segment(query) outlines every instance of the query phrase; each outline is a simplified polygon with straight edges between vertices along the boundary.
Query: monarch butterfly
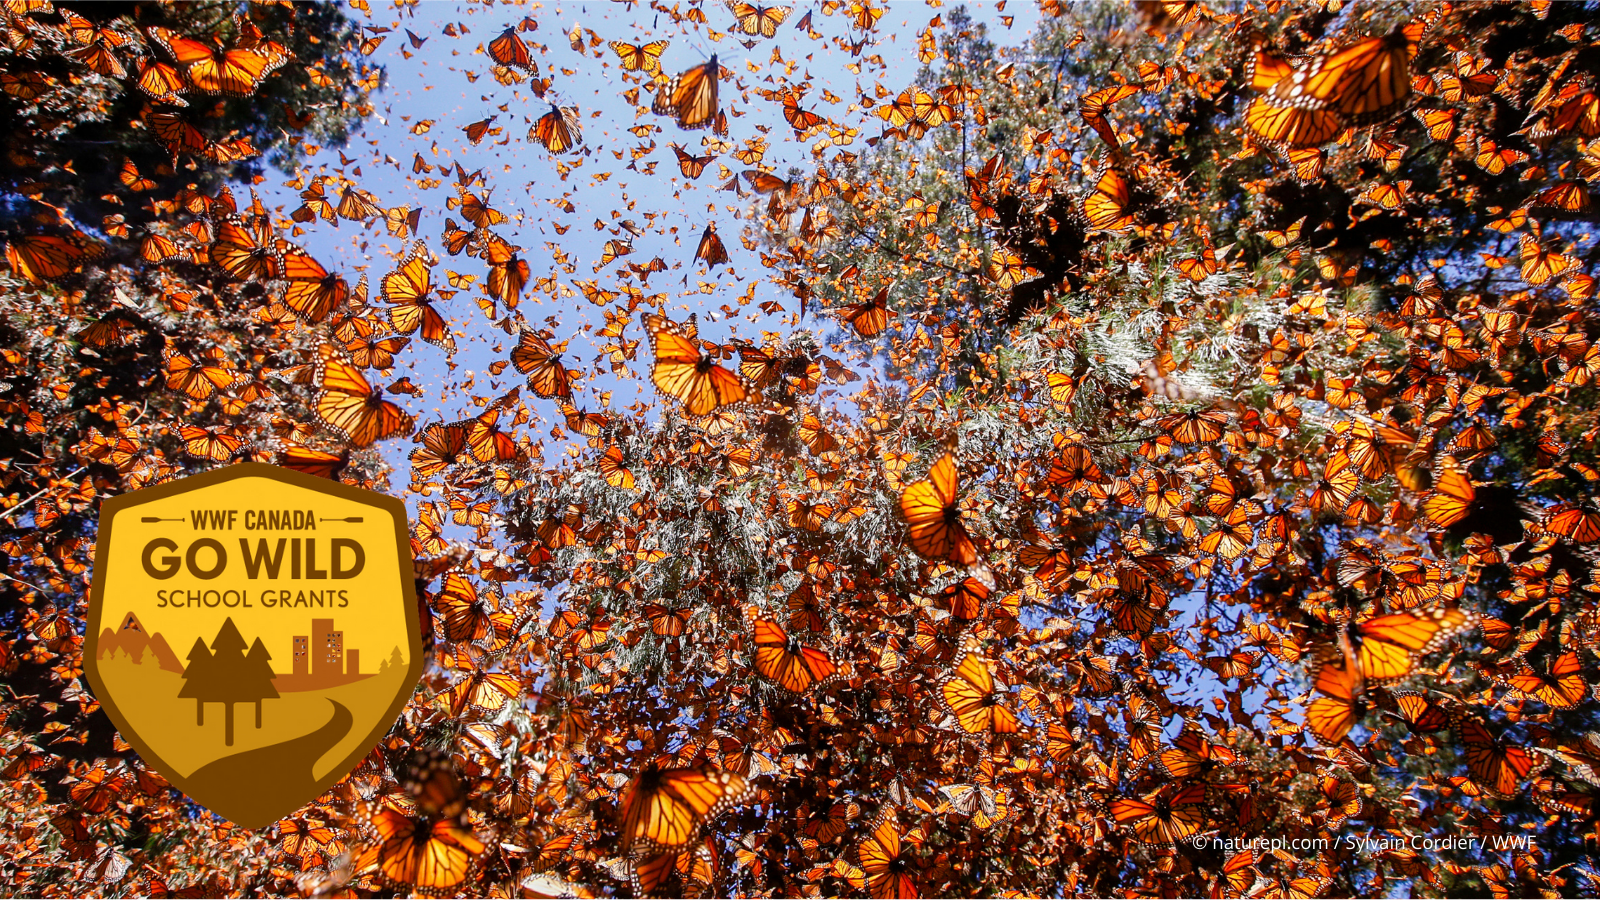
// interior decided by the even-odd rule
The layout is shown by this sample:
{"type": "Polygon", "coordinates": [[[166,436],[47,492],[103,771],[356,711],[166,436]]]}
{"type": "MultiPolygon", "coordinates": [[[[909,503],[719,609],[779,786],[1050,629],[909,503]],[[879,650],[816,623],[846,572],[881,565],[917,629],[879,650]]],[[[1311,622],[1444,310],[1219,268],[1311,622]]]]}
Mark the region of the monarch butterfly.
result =
{"type": "Polygon", "coordinates": [[[530,331],[523,331],[520,337],[518,346],[512,350],[510,359],[515,368],[528,376],[528,387],[541,397],[571,400],[571,374],[562,363],[561,357],[542,336],[530,331]]]}
{"type": "Polygon", "coordinates": [[[1116,149],[1120,144],[1114,128],[1106,118],[1106,111],[1113,105],[1137,93],[1142,89],[1141,85],[1129,84],[1122,84],[1098,89],[1083,97],[1079,106],[1080,116],[1085,123],[1090,125],[1108,146],[1116,149]]]}
{"type": "MultiPolygon", "coordinates": [[[[28,70],[20,72],[10,71],[0,74],[0,90],[24,100],[36,99],[48,91],[54,82],[41,73],[28,70]]],[[[183,101],[174,95],[167,101],[177,105],[183,105],[183,101]]],[[[181,87],[181,80],[177,83],[181,87]]]]}
{"type": "Polygon", "coordinates": [[[763,677],[774,682],[790,694],[801,695],[811,688],[826,685],[836,677],[839,668],[824,651],[799,644],[797,639],[787,634],[775,620],[757,619],[751,624],[755,648],[754,659],[757,672],[763,677]]]}
{"type": "Polygon", "coordinates": [[[764,6],[741,2],[730,2],[729,6],[736,19],[736,28],[747,35],[771,38],[775,36],[777,28],[792,11],[790,7],[764,6]]]}
{"type": "Polygon", "coordinates": [[[1253,529],[1249,523],[1250,513],[1244,506],[1235,507],[1225,518],[1219,520],[1215,531],[1208,533],[1200,542],[1199,547],[1202,552],[1213,554],[1222,560],[1230,561],[1238,559],[1250,546],[1255,537],[1253,529]]]}
{"type": "Polygon", "coordinates": [[[417,231],[422,211],[421,207],[414,209],[403,206],[397,206],[384,211],[383,216],[388,234],[403,239],[417,231]]]}
{"type": "Polygon", "coordinates": [[[972,818],[972,826],[981,829],[988,828],[1005,819],[1009,811],[1005,795],[985,784],[956,784],[940,786],[939,791],[944,794],[951,809],[958,813],[972,818]]]}
{"type": "Polygon", "coordinates": [[[277,45],[272,45],[274,52],[263,53],[255,49],[236,48],[226,51],[214,48],[201,41],[182,36],[169,29],[157,26],[150,28],[149,33],[157,45],[161,47],[176,61],[191,86],[203,93],[243,97],[254,93],[268,75],[288,62],[291,57],[277,45]]]}
{"type": "Polygon", "coordinates": [[[530,270],[527,262],[520,258],[515,247],[494,236],[487,242],[483,257],[490,267],[486,290],[492,298],[514,308],[520,300],[520,296],[530,277],[530,270]]]}
{"type": "Polygon", "coordinates": [[[660,73],[660,58],[662,53],[669,45],[670,41],[658,41],[640,45],[636,45],[620,41],[611,41],[608,46],[618,57],[624,70],[631,71],[642,71],[652,75],[660,73]]]}
{"type": "Polygon", "coordinates": [[[917,88],[910,88],[898,95],[891,103],[878,107],[878,114],[894,128],[905,129],[914,138],[922,137],[929,126],[936,126],[944,121],[942,109],[933,96],[917,88]]]}
{"type": "Polygon", "coordinates": [[[1457,608],[1436,606],[1410,609],[1404,611],[1370,618],[1353,626],[1341,626],[1356,640],[1360,673],[1366,681],[1382,684],[1399,680],[1409,675],[1417,659],[1440,649],[1453,637],[1474,627],[1478,620],[1476,615],[1457,608]]]}
{"type": "Polygon", "coordinates": [[[1161,790],[1141,798],[1114,797],[1106,806],[1106,811],[1117,824],[1130,826],[1138,842],[1153,845],[1167,845],[1190,837],[1202,830],[1206,822],[1205,809],[1206,788],[1204,784],[1192,784],[1177,790],[1169,796],[1164,796],[1161,790]]]}
{"type": "Polygon", "coordinates": [[[1453,727],[1457,742],[1465,756],[1469,774],[1476,785],[1492,795],[1504,799],[1510,799],[1520,792],[1522,782],[1543,766],[1541,762],[1520,746],[1498,740],[1480,720],[1468,717],[1458,711],[1454,716],[1453,727]]]}
{"type": "Polygon", "coordinates": [[[493,634],[492,619],[493,608],[487,599],[480,597],[477,587],[462,574],[456,571],[446,572],[441,589],[434,597],[433,607],[442,616],[444,636],[452,642],[482,642],[493,634]]]}
{"type": "Polygon", "coordinates": [[[347,219],[364,221],[385,215],[386,211],[378,203],[376,197],[369,192],[360,189],[351,184],[346,184],[342,190],[336,212],[347,219]]]}
{"type": "Polygon", "coordinates": [[[522,683],[520,677],[508,673],[476,671],[450,688],[449,707],[452,715],[460,716],[467,708],[484,716],[498,713],[522,693],[522,683]]]}
{"type": "Polygon", "coordinates": [[[1059,723],[1050,722],[1046,731],[1046,753],[1051,759],[1059,762],[1076,758],[1082,753],[1080,743],[1071,730],[1059,723]]]}
{"type": "Polygon", "coordinates": [[[808,413],[796,429],[796,435],[814,456],[839,450],[840,446],[837,439],[829,432],[825,428],[822,422],[816,415],[808,413]]]}
{"type": "Polygon", "coordinates": [[[843,308],[841,319],[851,326],[859,336],[870,338],[882,332],[888,323],[890,314],[887,307],[887,302],[890,286],[885,286],[868,301],[843,308]]]}
{"type": "Polygon", "coordinates": [[[1230,765],[1236,761],[1235,753],[1212,743],[1194,723],[1187,723],[1173,743],[1172,748],[1153,755],[1154,764],[1169,777],[1178,780],[1187,780],[1202,777],[1219,765],[1230,765]]]}
{"type": "Polygon", "coordinates": [[[1523,234],[1520,240],[1519,249],[1522,264],[1521,271],[1523,280],[1531,285],[1542,285],[1554,278],[1563,274],[1576,265],[1577,261],[1572,257],[1546,249],[1540,241],[1527,234],[1523,234]]]}
{"type": "Polygon", "coordinates": [[[522,452],[512,435],[498,428],[498,423],[503,407],[495,405],[477,417],[462,423],[466,428],[466,440],[468,448],[476,459],[482,462],[519,460],[522,452]]]}
{"type": "Polygon", "coordinates": [[[717,409],[744,402],[754,394],[754,388],[743,378],[716,364],[684,330],[681,326],[654,314],[646,314],[644,320],[656,359],[652,373],[652,381],[659,390],[680,402],[687,413],[696,416],[706,415],[717,409]]]}
{"type": "Polygon", "coordinates": [[[277,837],[280,841],[279,846],[286,857],[301,859],[309,857],[321,848],[338,840],[340,833],[334,828],[324,825],[311,824],[316,821],[286,820],[278,826],[277,837]]]}
{"type": "Polygon", "coordinates": [[[1443,457],[1441,466],[1442,470],[1434,484],[1435,490],[1423,501],[1423,513],[1438,527],[1447,528],[1466,519],[1472,510],[1476,495],[1474,483],[1463,468],[1450,457],[1443,457]]]}
{"type": "Polygon", "coordinates": [[[983,605],[990,595],[990,588],[977,578],[967,577],[963,581],[945,588],[941,595],[941,605],[950,611],[952,616],[958,619],[969,620],[977,619],[981,614],[983,605]]]}
{"type": "Polygon", "coordinates": [[[449,254],[453,256],[457,255],[471,243],[477,239],[477,233],[462,229],[451,219],[447,217],[445,223],[444,240],[445,248],[449,254]]]}
{"type": "Polygon", "coordinates": [[[1479,139],[1475,163],[1492,175],[1500,175],[1508,166],[1529,160],[1528,153],[1511,148],[1498,148],[1494,140],[1479,139]]]}
{"type": "Polygon", "coordinates": [[[538,119],[530,131],[530,138],[537,138],[551,153],[562,153],[577,146],[582,143],[581,122],[578,109],[574,106],[560,107],[552,103],[550,111],[538,119]]]}
{"type": "Polygon", "coordinates": [[[271,224],[265,217],[244,217],[229,215],[216,223],[215,241],[209,251],[210,260],[237,282],[255,279],[266,280],[278,278],[283,272],[284,260],[271,224]]]}
{"type": "Polygon", "coordinates": [[[565,419],[566,426],[570,431],[591,437],[598,436],[601,432],[610,422],[610,417],[600,413],[590,413],[563,401],[559,405],[565,419]]]}
{"type": "Polygon", "coordinates": [[[1305,713],[1305,724],[1319,740],[1332,747],[1341,743],[1349,732],[1366,714],[1365,684],[1359,668],[1350,654],[1332,654],[1321,663],[1314,676],[1314,689],[1323,695],[1312,700],[1305,713]]]}
{"type": "Polygon", "coordinates": [[[714,155],[697,157],[688,153],[680,146],[673,144],[672,146],[682,173],[686,177],[692,179],[698,179],[703,172],[706,165],[715,159],[714,155]]]}
{"type": "Polygon", "coordinates": [[[142,333],[141,323],[125,314],[115,312],[93,322],[76,333],[76,337],[84,343],[100,349],[127,346],[134,342],[134,336],[142,333]]]}
{"type": "Polygon", "coordinates": [[[1586,186],[1580,181],[1563,181],[1536,194],[1529,202],[1531,207],[1550,208],[1567,213],[1578,213],[1587,211],[1591,205],[1586,186]]]}
{"type": "Polygon", "coordinates": [[[1263,64],[1263,55],[1258,53],[1252,81],[1263,92],[1246,112],[1246,127],[1267,143],[1295,148],[1312,147],[1332,139],[1347,123],[1358,126],[1379,121],[1408,99],[1411,92],[1409,64],[1424,23],[1418,22],[1384,36],[1360,41],[1329,55],[1319,56],[1298,69],[1279,63],[1263,64]],[[1269,87],[1261,82],[1279,74],[1269,87]]]}
{"type": "Polygon", "coordinates": [[[475,857],[486,850],[485,844],[453,817],[434,818],[407,814],[387,804],[375,814],[370,823],[378,836],[378,843],[362,857],[362,867],[376,863],[383,878],[394,885],[410,885],[425,891],[443,891],[465,882],[470,873],[475,857]]]}
{"type": "Polygon", "coordinates": [[[1579,737],[1576,743],[1560,743],[1556,749],[1533,748],[1538,752],[1562,761],[1572,768],[1574,774],[1592,785],[1600,786],[1600,732],[1590,732],[1579,737]]]}
{"type": "Polygon", "coordinates": [[[179,432],[188,453],[196,457],[218,461],[225,461],[231,458],[243,443],[240,438],[225,430],[216,428],[203,428],[195,426],[181,426],[179,432]]]}
{"type": "Polygon", "coordinates": [[[1509,676],[1508,682],[1511,688],[1518,693],[1538,700],[1555,709],[1566,709],[1576,706],[1589,695],[1589,687],[1582,674],[1583,668],[1577,651],[1571,649],[1557,657],[1550,665],[1548,675],[1541,675],[1525,665],[1519,673],[1509,676]]]}
{"type": "Polygon", "coordinates": [[[1438,142],[1448,142],[1454,137],[1456,126],[1461,110],[1453,108],[1446,109],[1416,109],[1413,114],[1428,132],[1431,139],[1438,142]]]}
{"type": "Polygon", "coordinates": [[[515,26],[507,28],[488,45],[488,52],[492,60],[502,66],[517,68],[533,73],[536,69],[527,46],[520,38],[515,26]]]}
{"type": "Polygon", "coordinates": [[[1176,443],[1189,444],[1207,444],[1216,442],[1224,436],[1227,419],[1227,414],[1219,410],[1192,410],[1185,413],[1170,414],[1157,420],[1157,426],[1164,429],[1176,443]]]}
{"type": "Polygon", "coordinates": [[[814,584],[808,579],[789,595],[787,602],[790,614],[788,622],[790,629],[797,630],[823,631],[827,627],[814,584]]]}
{"type": "Polygon", "coordinates": [[[1530,135],[1536,141],[1546,141],[1553,137],[1575,131],[1583,138],[1590,139],[1600,136],[1600,95],[1592,90],[1585,90],[1564,101],[1553,114],[1543,116],[1530,128],[1530,135]]]}
{"type": "Polygon", "coordinates": [[[1256,98],[1246,110],[1246,129],[1254,136],[1270,145],[1292,150],[1314,148],[1331,140],[1343,130],[1344,124],[1341,118],[1331,110],[1302,108],[1297,106],[1282,106],[1271,103],[1265,95],[1256,98]]]}
{"type": "Polygon", "coordinates": [[[957,498],[959,483],[953,456],[947,453],[938,460],[930,470],[928,478],[908,485],[900,496],[900,512],[908,527],[911,544],[916,552],[928,559],[945,560],[959,565],[970,566],[978,561],[977,552],[963,524],[957,498]]]}
{"type": "Polygon", "coordinates": [[[1203,251],[1200,257],[1182,259],[1175,263],[1175,268],[1187,279],[1196,283],[1202,282],[1219,271],[1219,264],[1214,249],[1208,246],[1203,251]]]}
{"type": "Polygon", "coordinates": [[[418,810],[426,816],[458,817],[465,809],[466,797],[450,756],[440,751],[419,749],[412,752],[404,766],[405,773],[401,785],[411,797],[418,810]]]}
{"type": "Polygon", "coordinates": [[[829,122],[826,118],[814,111],[802,109],[799,105],[799,100],[797,96],[791,94],[784,97],[783,102],[783,114],[785,119],[796,132],[797,137],[805,137],[813,130],[829,122]]]}
{"type": "Polygon", "coordinates": [[[344,306],[348,300],[349,288],[344,279],[330,273],[316,260],[299,248],[291,246],[283,255],[283,274],[289,283],[282,300],[306,324],[316,324],[324,320],[331,312],[344,306]]]}
{"type": "MultiPolygon", "coordinates": [[[[1071,373],[1055,371],[1046,373],[1046,383],[1052,403],[1063,408],[1070,406],[1089,367],[1085,358],[1071,373]]],[[[1100,480],[1098,473],[1093,480],[1100,480]]]]}
{"type": "Polygon", "coordinates": [[[673,116],[684,129],[696,129],[708,127],[718,115],[718,81],[721,73],[717,57],[714,53],[707,62],[691,67],[661,86],[652,105],[652,113],[673,116]]]}
{"type": "Polygon", "coordinates": [[[489,206],[487,196],[481,198],[458,183],[457,188],[458,198],[447,198],[447,206],[452,208],[459,207],[462,215],[468,222],[477,228],[488,228],[507,221],[506,214],[489,206]]]}
{"type": "Polygon", "coordinates": [[[132,159],[125,156],[119,176],[119,180],[132,191],[139,192],[151,190],[157,186],[156,182],[142,177],[132,159]]]}
{"type": "Polygon", "coordinates": [[[969,653],[957,667],[954,673],[941,680],[937,686],[939,703],[948,711],[955,716],[961,728],[969,734],[994,734],[1017,733],[1020,724],[1014,712],[1001,704],[1001,694],[996,693],[996,682],[986,661],[976,653],[969,653]]]}
{"type": "Polygon", "coordinates": [[[366,447],[379,440],[411,432],[415,420],[395,404],[384,399],[382,389],[371,386],[359,368],[333,355],[319,362],[316,381],[320,389],[315,401],[315,410],[320,420],[330,427],[345,434],[356,447],[366,447]]]}
{"type": "Polygon", "coordinates": [[[920,896],[918,885],[913,873],[911,861],[902,855],[902,841],[898,823],[892,807],[882,812],[868,827],[868,835],[857,844],[856,856],[872,897],[878,900],[891,900],[895,898],[916,898],[920,896]]]}
{"type": "MultiPolygon", "coordinates": [[[[83,62],[92,70],[101,75],[119,79],[126,76],[126,71],[111,51],[128,43],[127,38],[108,28],[100,28],[84,27],[79,35],[88,46],[66,52],[67,55],[83,62]]],[[[88,21],[83,19],[78,19],[79,23],[88,21]]]]}
{"type": "Polygon", "coordinates": [[[597,467],[605,481],[613,487],[625,490],[632,490],[635,486],[635,478],[624,452],[620,446],[611,445],[597,462],[597,467]]]}
{"type": "Polygon", "coordinates": [[[835,511],[833,507],[822,501],[813,501],[802,497],[789,499],[786,505],[791,526],[813,532],[821,531],[825,523],[833,517],[835,511]]]}
{"type": "Polygon", "coordinates": [[[675,874],[683,876],[685,881],[696,880],[707,884],[711,879],[709,873],[711,865],[708,849],[702,846],[683,850],[672,849],[662,853],[648,855],[631,860],[626,867],[633,895],[637,897],[661,896],[675,874]],[[697,879],[696,874],[706,876],[697,879]]]}
{"type": "Polygon", "coordinates": [[[1128,208],[1131,201],[1130,189],[1126,178],[1116,168],[1108,168],[1101,176],[1094,189],[1084,201],[1084,211],[1091,229],[1115,232],[1123,231],[1133,226],[1134,218],[1128,208]]]}
{"type": "Polygon", "coordinates": [[[1423,693],[1414,691],[1395,691],[1391,695],[1399,715],[1405,720],[1412,731],[1420,733],[1442,730],[1450,726],[1450,714],[1443,706],[1423,693]]]}
{"type": "Polygon", "coordinates": [[[100,257],[104,251],[99,245],[78,234],[64,235],[32,235],[14,238],[6,244],[7,259],[14,273],[32,283],[38,284],[48,279],[58,279],[76,270],[84,260],[100,257]]]}
{"type": "Polygon", "coordinates": [[[1553,508],[1544,524],[1545,531],[1564,536],[1577,543],[1593,543],[1600,540],[1600,513],[1586,507],[1567,503],[1553,508]]]}
{"type": "Polygon", "coordinates": [[[358,367],[387,370],[393,367],[396,355],[409,345],[411,338],[402,336],[382,336],[370,335],[364,338],[356,338],[348,342],[345,346],[350,355],[352,363],[358,367]]]}
{"type": "Polygon", "coordinates": [[[650,852],[666,851],[692,842],[705,824],[726,810],[755,798],[755,787],[741,775],[706,765],[687,768],[665,768],[666,759],[657,759],[646,765],[630,784],[621,801],[621,852],[627,855],[636,845],[650,852]]]}
{"type": "Polygon", "coordinates": [[[693,607],[670,608],[659,604],[647,604],[641,609],[650,622],[652,631],[655,635],[676,637],[683,634],[693,613],[693,607]]]}
{"type": "Polygon", "coordinates": [[[1253,679],[1253,674],[1262,654],[1254,651],[1236,651],[1230,655],[1206,657],[1203,661],[1204,665],[1223,679],[1253,679]]]}
{"type": "Polygon", "coordinates": [[[695,253],[695,258],[702,260],[707,264],[708,268],[724,264],[729,264],[730,260],[725,247],[712,224],[708,224],[703,232],[695,253]]]}
{"type": "Polygon", "coordinates": [[[206,400],[219,390],[227,390],[242,378],[239,373],[225,364],[224,360],[215,357],[208,361],[197,361],[169,349],[164,353],[167,371],[166,384],[169,389],[179,391],[196,400],[206,400]]]}
{"type": "Polygon", "coordinates": [[[1143,637],[1149,635],[1162,620],[1169,600],[1167,593],[1158,585],[1145,578],[1135,576],[1125,570],[1118,573],[1119,589],[1115,591],[1107,608],[1115,628],[1126,635],[1143,637]]]}
{"type": "Polygon", "coordinates": [[[381,283],[381,300],[392,305],[388,312],[391,323],[399,331],[406,334],[418,333],[422,339],[451,352],[455,351],[454,339],[445,320],[431,302],[431,263],[421,243],[415,244],[398,269],[385,275],[381,283]]]}
{"type": "Polygon", "coordinates": [[[309,447],[289,444],[278,455],[277,464],[281,466],[324,478],[336,480],[349,462],[349,453],[347,449],[337,453],[317,450],[309,447]]]}
{"type": "Polygon", "coordinates": [[[153,112],[146,119],[146,123],[157,138],[172,154],[185,153],[193,155],[203,153],[210,145],[210,141],[197,129],[175,112],[153,112]]]}

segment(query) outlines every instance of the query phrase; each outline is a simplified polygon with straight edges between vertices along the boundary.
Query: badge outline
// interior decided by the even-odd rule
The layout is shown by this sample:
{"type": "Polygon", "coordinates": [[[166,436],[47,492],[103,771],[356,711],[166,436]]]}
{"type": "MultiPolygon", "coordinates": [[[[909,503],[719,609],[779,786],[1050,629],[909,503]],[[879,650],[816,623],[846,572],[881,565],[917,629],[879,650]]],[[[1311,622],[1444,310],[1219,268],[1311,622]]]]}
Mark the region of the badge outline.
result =
{"type": "Polygon", "coordinates": [[[213,814],[246,829],[257,831],[272,825],[316,800],[351,773],[392,728],[413,698],[426,665],[421,638],[420,612],[418,608],[408,514],[404,501],[399,498],[273,464],[249,461],[242,462],[112,497],[101,504],[95,546],[96,565],[90,588],[83,647],[83,671],[93,696],[124,739],[170,783],[192,801],[213,814]],[[187,777],[180,777],[150,746],[109,699],[110,694],[99,670],[99,642],[103,624],[107,567],[98,563],[107,560],[117,514],[146,503],[249,477],[267,478],[365,505],[389,515],[394,522],[400,580],[410,654],[404,685],[369,735],[355,749],[316,782],[316,793],[267,822],[242,821],[211,807],[186,789],[187,777]]]}

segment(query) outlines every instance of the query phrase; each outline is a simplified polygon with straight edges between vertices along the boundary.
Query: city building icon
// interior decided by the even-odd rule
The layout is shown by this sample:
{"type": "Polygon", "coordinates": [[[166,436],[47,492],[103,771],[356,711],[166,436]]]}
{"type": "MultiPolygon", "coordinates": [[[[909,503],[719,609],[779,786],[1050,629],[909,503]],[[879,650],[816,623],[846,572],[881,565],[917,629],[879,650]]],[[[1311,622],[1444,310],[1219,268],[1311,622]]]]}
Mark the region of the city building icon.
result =
{"type": "Polygon", "coordinates": [[[280,689],[298,690],[314,690],[337,686],[359,680],[371,673],[361,673],[359,649],[345,647],[345,631],[335,628],[335,621],[330,618],[311,619],[310,635],[293,635],[291,650],[292,667],[290,674],[277,676],[280,689]]]}

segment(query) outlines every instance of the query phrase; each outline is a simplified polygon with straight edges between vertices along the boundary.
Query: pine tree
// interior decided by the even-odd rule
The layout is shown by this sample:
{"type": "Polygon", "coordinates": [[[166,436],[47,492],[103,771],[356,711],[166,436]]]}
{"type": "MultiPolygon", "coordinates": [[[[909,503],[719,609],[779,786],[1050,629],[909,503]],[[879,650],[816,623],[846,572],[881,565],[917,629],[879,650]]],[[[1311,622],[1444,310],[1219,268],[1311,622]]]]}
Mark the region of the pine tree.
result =
{"type": "Polygon", "coordinates": [[[204,726],[204,704],[208,698],[205,692],[210,684],[212,668],[212,656],[203,639],[197,637],[187,657],[188,663],[183,672],[182,677],[186,683],[179,695],[180,698],[194,698],[197,702],[197,726],[204,726]]]}
{"type": "Polygon", "coordinates": [[[270,665],[270,654],[259,637],[253,642],[245,661],[250,680],[246,683],[248,699],[253,699],[255,706],[255,727],[259,729],[262,725],[262,700],[280,696],[273,685],[274,673],[270,665]]]}
{"type": "Polygon", "coordinates": [[[257,705],[256,727],[261,727],[260,700],[279,696],[272,684],[273,673],[269,663],[270,655],[258,637],[246,657],[246,642],[230,618],[225,619],[207,654],[203,640],[198,639],[189,656],[191,663],[185,670],[186,685],[179,697],[196,699],[202,711],[196,715],[198,723],[203,725],[203,703],[217,702],[225,704],[225,745],[232,746],[234,742],[233,705],[239,702],[253,702],[257,705]]]}

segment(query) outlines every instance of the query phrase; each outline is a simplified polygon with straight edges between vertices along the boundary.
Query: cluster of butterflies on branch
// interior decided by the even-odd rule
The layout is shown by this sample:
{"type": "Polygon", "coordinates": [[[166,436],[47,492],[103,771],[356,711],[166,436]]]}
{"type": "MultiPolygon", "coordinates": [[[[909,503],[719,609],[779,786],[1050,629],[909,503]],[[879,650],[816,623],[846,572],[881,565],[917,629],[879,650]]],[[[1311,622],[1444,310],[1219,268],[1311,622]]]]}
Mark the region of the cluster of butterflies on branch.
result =
{"type": "MultiPolygon", "coordinates": [[[[866,84],[837,122],[786,77],[757,92],[811,149],[812,171],[769,172],[753,141],[737,149],[718,54],[669,78],[660,64],[668,41],[571,29],[574,52],[609,48],[639,113],[708,135],[708,157],[673,147],[688,182],[724,153],[747,165],[723,187],[760,195],[750,212],[766,280],[796,297],[816,329],[712,341],[646,289],[665,263],[628,260],[645,229],[619,212],[592,281],[552,242],[552,275],[536,275],[486,172],[456,164],[438,241],[417,234],[422,209],[391,207],[347,176],[296,176],[302,206],[283,217],[226,189],[147,196],[186,159],[222,165],[256,154],[248,138],[198,129],[200,98],[249,97],[295,63],[244,14],[222,39],[88,19],[39,1],[5,4],[11,59],[60,59],[146,96],[140,120],[173,163],[157,173],[123,163],[120,182],[154,219],[91,239],[58,207],[6,241],[11,278],[30,292],[57,290],[84,325],[69,336],[99,357],[148,354],[190,422],[167,428],[130,403],[104,400],[27,508],[36,537],[9,537],[5,552],[51,574],[0,667],[47,661],[68,685],[83,661],[67,592],[86,565],[83,537],[49,532],[99,499],[90,464],[139,487],[196,465],[252,457],[369,484],[366,448],[409,437],[415,571],[433,665],[399,725],[330,795],[260,835],[196,830],[213,864],[248,857],[263,890],[689,895],[1153,894],[1283,898],[1466,884],[1501,894],[1592,890],[1600,763],[1595,701],[1599,336],[1589,184],[1600,177],[1599,36],[1581,14],[1546,3],[1210,7],[1198,2],[1141,2],[1109,36],[1050,1],[1029,53],[971,62],[972,26],[939,12],[917,41],[931,77],[909,86],[866,84]],[[418,422],[395,397],[423,391],[390,373],[414,337],[454,354],[461,321],[448,306],[475,279],[438,266],[463,255],[487,268],[475,302],[506,337],[489,372],[520,380],[461,419],[418,422]],[[1466,827],[1560,838],[1570,862],[1552,871],[1548,847],[1448,861],[1394,842],[1376,853],[1211,850],[1194,839],[1429,834],[1466,827]],[[406,248],[352,285],[279,232],[315,220],[377,222],[406,248]],[[605,315],[599,369],[575,363],[554,316],[538,329],[517,310],[527,293],[586,300],[605,315]],[[81,279],[114,263],[160,292],[160,314],[124,298],[97,309],[81,279]],[[648,381],[661,403],[617,410],[587,382],[605,374],[648,381]],[[186,314],[225,339],[206,339],[155,323],[186,314]],[[567,458],[545,462],[542,427],[567,458]],[[872,127],[871,153],[842,148],[872,127]]],[[[220,883],[110,842],[136,811],[178,828],[171,790],[130,753],[77,760],[42,733],[6,745],[16,804],[56,797],[19,849],[61,848],[76,881],[203,893],[220,883]]],[[[816,25],[783,6],[653,3],[651,11],[687,31],[719,28],[750,46],[816,25]]],[[[548,98],[554,65],[540,65],[536,14],[483,43],[496,81],[548,98]]],[[[576,106],[540,103],[525,139],[566,160],[595,148],[576,106]]],[[[877,39],[883,4],[824,0],[854,60],[877,39]]],[[[54,69],[6,64],[0,89],[30,103],[69,88],[54,69]]],[[[3,400],[27,435],[59,429],[55,408],[3,400]]],[[[712,272],[732,259],[711,223],[692,257],[712,272]]],[[[451,177],[417,153],[412,174],[451,177]]],[[[492,116],[465,129],[472,146],[490,133],[492,116]]]]}

